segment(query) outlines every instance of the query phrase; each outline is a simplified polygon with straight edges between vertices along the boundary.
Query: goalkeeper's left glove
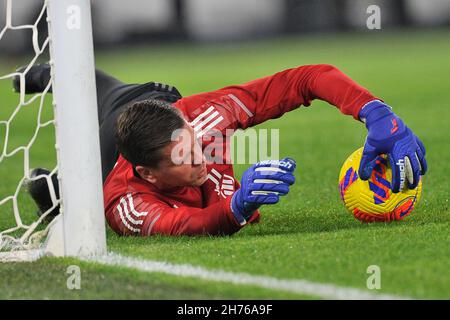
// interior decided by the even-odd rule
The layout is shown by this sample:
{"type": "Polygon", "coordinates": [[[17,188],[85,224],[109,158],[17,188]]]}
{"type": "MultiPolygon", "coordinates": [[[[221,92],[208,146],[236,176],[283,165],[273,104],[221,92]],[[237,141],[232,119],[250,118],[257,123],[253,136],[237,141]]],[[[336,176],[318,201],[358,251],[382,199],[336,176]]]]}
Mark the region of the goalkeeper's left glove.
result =
{"type": "Polygon", "coordinates": [[[427,170],[427,163],[425,157],[425,148],[423,144],[394,112],[393,113],[390,107],[379,100],[374,100],[365,105],[359,112],[360,119],[365,123],[368,130],[368,135],[366,140],[358,174],[362,180],[366,180],[370,177],[376,161],[377,156],[381,154],[387,154],[389,159],[392,170],[392,191],[396,193],[402,190],[406,181],[408,188],[412,189],[418,186],[420,175],[424,175],[427,170]]]}

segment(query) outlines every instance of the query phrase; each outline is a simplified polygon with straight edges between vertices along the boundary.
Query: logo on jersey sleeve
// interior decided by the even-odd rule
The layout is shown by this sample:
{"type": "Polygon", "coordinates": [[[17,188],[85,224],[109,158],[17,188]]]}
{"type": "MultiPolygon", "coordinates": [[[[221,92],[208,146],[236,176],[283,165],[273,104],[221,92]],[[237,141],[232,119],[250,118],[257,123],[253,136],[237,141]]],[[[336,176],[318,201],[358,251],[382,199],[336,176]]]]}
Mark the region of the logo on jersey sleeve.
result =
{"type": "Polygon", "coordinates": [[[223,174],[223,175],[216,170],[212,168],[210,172],[207,176],[208,179],[212,181],[215,185],[215,190],[214,190],[218,195],[224,197],[222,198],[226,198],[234,193],[234,187],[235,181],[234,177],[230,176],[231,175],[223,174]]]}

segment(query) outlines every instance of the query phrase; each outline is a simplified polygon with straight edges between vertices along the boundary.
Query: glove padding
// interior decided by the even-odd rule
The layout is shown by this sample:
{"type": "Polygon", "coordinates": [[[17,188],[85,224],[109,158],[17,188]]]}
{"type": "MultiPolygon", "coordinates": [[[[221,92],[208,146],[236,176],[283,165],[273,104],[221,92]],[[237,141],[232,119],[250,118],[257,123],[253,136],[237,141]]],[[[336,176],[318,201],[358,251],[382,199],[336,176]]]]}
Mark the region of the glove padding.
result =
{"type": "Polygon", "coordinates": [[[293,173],[296,167],[296,163],[293,159],[287,158],[280,160],[269,160],[260,162],[253,165],[245,171],[241,180],[241,188],[234,193],[231,203],[231,208],[235,216],[240,223],[246,222],[241,219],[248,220],[256,209],[265,204],[274,204],[278,202],[280,196],[285,195],[289,192],[289,186],[296,182],[293,173]]]}
{"type": "Polygon", "coordinates": [[[422,142],[412,132],[397,115],[393,113],[390,107],[378,100],[375,100],[370,102],[362,108],[359,114],[360,119],[365,122],[368,131],[368,135],[365,143],[358,174],[362,180],[366,180],[370,178],[373,169],[376,164],[376,159],[379,154],[387,154],[392,170],[392,191],[396,193],[402,190],[406,182],[407,187],[411,189],[416,188],[420,180],[420,175],[424,175],[427,170],[427,163],[425,157],[425,148],[422,142]]]}

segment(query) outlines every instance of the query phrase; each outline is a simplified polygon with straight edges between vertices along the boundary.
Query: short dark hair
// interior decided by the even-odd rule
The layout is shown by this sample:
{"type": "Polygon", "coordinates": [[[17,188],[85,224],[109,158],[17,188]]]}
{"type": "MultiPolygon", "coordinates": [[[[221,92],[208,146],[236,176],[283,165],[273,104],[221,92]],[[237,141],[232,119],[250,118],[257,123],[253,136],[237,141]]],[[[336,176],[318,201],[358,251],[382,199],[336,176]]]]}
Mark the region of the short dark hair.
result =
{"type": "Polygon", "coordinates": [[[133,166],[140,165],[155,168],[158,166],[163,157],[162,150],[167,145],[172,142],[171,137],[174,130],[181,129],[186,124],[180,111],[169,103],[161,100],[148,99],[133,103],[125,108],[118,118],[116,124],[116,138],[119,151],[125,159],[129,161],[133,166]]]}

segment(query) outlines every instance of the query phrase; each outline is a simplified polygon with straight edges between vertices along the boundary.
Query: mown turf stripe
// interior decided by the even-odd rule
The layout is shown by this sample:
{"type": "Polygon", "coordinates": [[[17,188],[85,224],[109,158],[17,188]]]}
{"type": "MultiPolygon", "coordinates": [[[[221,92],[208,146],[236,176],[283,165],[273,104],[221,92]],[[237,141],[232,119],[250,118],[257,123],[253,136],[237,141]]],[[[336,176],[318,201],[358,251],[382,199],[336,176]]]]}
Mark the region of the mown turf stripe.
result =
{"type": "Polygon", "coordinates": [[[110,253],[106,255],[88,258],[83,260],[91,261],[106,265],[118,266],[136,269],[140,271],[152,273],[157,272],[184,277],[193,277],[216,282],[225,282],[240,285],[250,285],[270,289],[300,294],[312,295],[323,299],[356,300],[403,300],[411,298],[392,295],[378,294],[358,289],[337,286],[330,284],[324,284],[298,279],[279,279],[272,277],[255,275],[244,273],[237,273],[229,272],[217,269],[207,269],[202,267],[185,264],[172,264],[167,262],[147,260],[124,256],[114,253],[110,253]]]}

